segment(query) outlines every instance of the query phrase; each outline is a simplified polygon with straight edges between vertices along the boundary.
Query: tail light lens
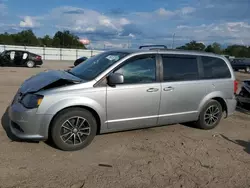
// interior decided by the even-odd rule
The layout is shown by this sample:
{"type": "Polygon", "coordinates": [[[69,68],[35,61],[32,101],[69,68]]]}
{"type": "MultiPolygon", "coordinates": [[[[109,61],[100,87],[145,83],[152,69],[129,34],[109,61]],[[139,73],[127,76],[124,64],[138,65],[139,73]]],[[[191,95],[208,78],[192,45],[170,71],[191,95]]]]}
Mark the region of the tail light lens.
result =
{"type": "Polygon", "coordinates": [[[238,84],[237,80],[234,80],[234,91],[235,95],[238,89],[238,84]]]}
{"type": "Polygon", "coordinates": [[[41,56],[36,56],[35,59],[37,60],[41,60],[41,56]]]}

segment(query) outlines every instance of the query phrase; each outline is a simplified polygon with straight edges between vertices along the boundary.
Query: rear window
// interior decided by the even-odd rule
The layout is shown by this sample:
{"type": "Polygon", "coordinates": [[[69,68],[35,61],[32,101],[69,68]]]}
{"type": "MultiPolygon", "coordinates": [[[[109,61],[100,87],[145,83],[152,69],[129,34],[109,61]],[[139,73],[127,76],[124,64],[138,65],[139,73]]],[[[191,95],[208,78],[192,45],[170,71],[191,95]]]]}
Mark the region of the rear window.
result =
{"type": "Polygon", "coordinates": [[[211,57],[202,56],[201,58],[203,67],[204,75],[201,77],[204,79],[216,79],[231,78],[231,74],[229,69],[225,61],[219,58],[211,57]]]}

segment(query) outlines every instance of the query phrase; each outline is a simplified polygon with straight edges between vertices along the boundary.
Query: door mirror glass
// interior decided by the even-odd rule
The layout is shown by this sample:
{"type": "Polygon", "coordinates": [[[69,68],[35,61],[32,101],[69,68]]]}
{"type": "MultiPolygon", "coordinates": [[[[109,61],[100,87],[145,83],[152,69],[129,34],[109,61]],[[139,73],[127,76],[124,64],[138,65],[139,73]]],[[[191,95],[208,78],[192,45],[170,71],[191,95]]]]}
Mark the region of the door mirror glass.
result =
{"type": "Polygon", "coordinates": [[[110,85],[123,84],[124,82],[124,78],[123,74],[118,73],[115,73],[111,74],[108,78],[108,84],[110,85]]]}

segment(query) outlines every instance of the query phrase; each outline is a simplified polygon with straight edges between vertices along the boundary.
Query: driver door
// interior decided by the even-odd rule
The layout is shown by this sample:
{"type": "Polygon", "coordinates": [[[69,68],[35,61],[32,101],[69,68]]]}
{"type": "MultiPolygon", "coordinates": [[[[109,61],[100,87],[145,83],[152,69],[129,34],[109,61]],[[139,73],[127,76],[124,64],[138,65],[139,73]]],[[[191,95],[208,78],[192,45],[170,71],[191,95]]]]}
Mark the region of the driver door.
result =
{"type": "Polygon", "coordinates": [[[145,55],[138,55],[129,59],[120,66],[113,71],[115,73],[122,73],[124,76],[124,83],[114,86],[116,87],[107,86],[107,121],[109,129],[122,130],[134,128],[145,127],[153,126],[157,124],[159,107],[160,103],[161,85],[159,81],[158,72],[157,70],[158,64],[156,60],[156,54],[149,54],[145,55]]]}
{"type": "Polygon", "coordinates": [[[10,66],[13,65],[14,61],[15,53],[15,51],[6,51],[2,58],[2,64],[6,66],[10,66]]]}

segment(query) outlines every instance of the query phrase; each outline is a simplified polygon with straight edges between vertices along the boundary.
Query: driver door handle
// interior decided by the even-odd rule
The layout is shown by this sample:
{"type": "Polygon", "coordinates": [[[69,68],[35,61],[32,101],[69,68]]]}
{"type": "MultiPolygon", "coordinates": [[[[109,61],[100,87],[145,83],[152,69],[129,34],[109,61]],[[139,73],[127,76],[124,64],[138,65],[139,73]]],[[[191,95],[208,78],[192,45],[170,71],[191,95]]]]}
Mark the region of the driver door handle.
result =
{"type": "Polygon", "coordinates": [[[167,87],[166,87],[162,90],[167,91],[173,91],[175,89],[171,86],[167,87]]]}
{"type": "Polygon", "coordinates": [[[147,89],[147,92],[156,92],[160,89],[156,88],[151,88],[147,89]]]}

